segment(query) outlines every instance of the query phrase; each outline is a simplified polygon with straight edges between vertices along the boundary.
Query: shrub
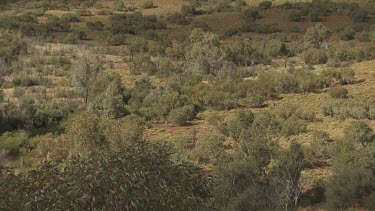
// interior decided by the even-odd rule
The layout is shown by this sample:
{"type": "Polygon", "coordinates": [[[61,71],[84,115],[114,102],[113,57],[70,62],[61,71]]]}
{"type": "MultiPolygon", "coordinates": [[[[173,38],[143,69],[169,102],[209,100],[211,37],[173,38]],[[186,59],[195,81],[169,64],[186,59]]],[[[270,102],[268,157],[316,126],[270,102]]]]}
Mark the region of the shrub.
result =
{"type": "Polygon", "coordinates": [[[272,2],[270,1],[264,1],[259,4],[259,8],[262,8],[260,9],[265,10],[271,8],[272,4],[272,2]]]}
{"type": "Polygon", "coordinates": [[[181,126],[186,124],[187,121],[192,120],[195,116],[195,109],[193,105],[189,105],[179,108],[173,110],[169,113],[167,121],[169,124],[181,126]]]}
{"type": "Polygon", "coordinates": [[[100,21],[96,21],[94,22],[87,22],[86,25],[87,28],[95,30],[101,30],[103,29],[105,25],[100,21]]]}
{"type": "Polygon", "coordinates": [[[324,50],[322,50],[314,48],[309,48],[304,54],[304,60],[306,64],[316,65],[317,64],[323,64],[327,63],[328,59],[328,58],[324,50]]]}
{"type": "Polygon", "coordinates": [[[215,9],[216,12],[233,12],[234,10],[234,8],[227,2],[223,1],[218,4],[217,5],[215,9]]]}
{"type": "Polygon", "coordinates": [[[252,124],[254,120],[254,113],[250,110],[238,110],[240,111],[235,111],[234,115],[227,121],[227,128],[228,134],[232,137],[237,140],[248,131],[252,128],[252,124]]]}
{"type": "Polygon", "coordinates": [[[302,21],[304,19],[303,15],[299,12],[292,12],[288,17],[289,21],[298,22],[302,21]]]}
{"type": "Polygon", "coordinates": [[[7,132],[0,136],[0,150],[5,150],[5,152],[7,156],[18,157],[21,152],[21,149],[23,146],[27,141],[27,135],[25,132],[21,131],[19,132],[7,132]]]}
{"type": "Polygon", "coordinates": [[[320,18],[320,13],[318,11],[314,10],[313,10],[309,12],[308,16],[310,21],[313,22],[319,22],[320,18]]]}
{"type": "Polygon", "coordinates": [[[187,25],[191,22],[190,20],[185,17],[187,16],[185,16],[180,13],[175,13],[171,15],[166,18],[169,22],[180,25],[187,25]]]}
{"type": "Polygon", "coordinates": [[[183,5],[181,8],[181,14],[186,15],[184,16],[189,15],[193,15],[196,11],[195,7],[194,7],[190,5],[183,5]]]}
{"type": "Polygon", "coordinates": [[[355,121],[345,130],[344,135],[344,139],[351,142],[360,143],[363,145],[367,145],[369,143],[373,142],[374,138],[374,132],[370,125],[367,122],[363,121],[355,121]]]}
{"type": "Polygon", "coordinates": [[[329,94],[332,98],[337,99],[347,98],[348,96],[348,90],[344,88],[340,87],[332,87],[334,88],[330,88],[329,93],[329,94]]]}
{"type": "Polygon", "coordinates": [[[61,41],[62,43],[71,44],[77,44],[79,39],[78,34],[74,33],[70,33],[66,36],[62,37],[61,41]]]}
{"type": "Polygon", "coordinates": [[[335,172],[329,179],[326,183],[326,198],[328,206],[331,210],[344,210],[359,206],[362,207],[366,207],[370,210],[374,209],[373,201],[375,190],[375,176],[372,170],[361,167],[354,166],[350,165],[345,165],[339,172],[335,172]]]}
{"type": "Polygon", "coordinates": [[[224,35],[224,36],[229,37],[231,37],[238,34],[239,32],[240,31],[236,28],[229,28],[225,30],[224,35]]]}
{"type": "Polygon", "coordinates": [[[147,0],[149,1],[145,1],[142,5],[142,8],[145,9],[150,9],[154,7],[154,5],[153,1],[147,0]]]}
{"type": "Polygon", "coordinates": [[[367,32],[363,31],[364,32],[360,32],[355,35],[357,36],[355,36],[358,41],[363,42],[369,42],[371,41],[370,36],[371,35],[367,32]]]}
{"type": "Polygon", "coordinates": [[[366,11],[360,10],[356,10],[358,11],[354,11],[351,16],[351,17],[353,21],[358,23],[365,22],[368,20],[368,13],[366,11]]]}
{"type": "Polygon", "coordinates": [[[0,29],[0,47],[1,45],[0,52],[0,59],[6,62],[7,63],[9,63],[18,58],[19,55],[27,50],[27,45],[19,38],[13,34],[9,31],[1,31],[0,29]]]}
{"type": "Polygon", "coordinates": [[[62,17],[63,20],[69,22],[80,22],[81,20],[79,16],[80,15],[74,14],[70,14],[70,13],[68,14],[64,14],[62,17]]]}
{"type": "Polygon", "coordinates": [[[77,38],[80,40],[87,40],[88,38],[86,32],[84,31],[79,30],[79,31],[72,32],[77,36],[77,38]]]}
{"type": "Polygon", "coordinates": [[[246,20],[253,21],[254,21],[261,18],[261,15],[259,14],[259,10],[252,8],[248,8],[250,9],[246,9],[243,13],[244,16],[246,20]]]}
{"type": "Polygon", "coordinates": [[[90,10],[87,10],[83,9],[81,10],[77,10],[76,13],[77,15],[82,16],[92,16],[93,15],[90,10]]]}
{"type": "Polygon", "coordinates": [[[97,13],[95,14],[103,16],[104,15],[112,15],[113,13],[113,12],[109,10],[105,10],[104,9],[97,11],[97,13]]]}
{"type": "Polygon", "coordinates": [[[35,86],[40,84],[40,82],[38,78],[34,76],[30,75],[17,75],[13,77],[12,82],[14,85],[15,86],[35,86]]]}
{"type": "Polygon", "coordinates": [[[143,16],[140,12],[136,12],[132,14],[116,14],[110,17],[110,21],[108,27],[110,32],[113,34],[127,33],[134,34],[140,34],[148,30],[152,30],[165,28],[165,25],[158,23],[157,20],[156,16],[143,16]]]}
{"type": "Polygon", "coordinates": [[[295,117],[290,117],[292,118],[289,118],[285,121],[282,123],[281,132],[282,134],[286,136],[297,135],[301,133],[306,132],[307,128],[307,124],[302,120],[299,119],[295,117]]]}
{"type": "Polygon", "coordinates": [[[70,27],[71,27],[68,21],[67,21],[56,16],[50,16],[47,21],[47,25],[48,29],[52,31],[65,32],[69,31],[70,27]]]}
{"type": "Polygon", "coordinates": [[[342,40],[346,41],[351,40],[353,40],[355,36],[355,32],[354,29],[350,28],[346,28],[344,29],[339,32],[339,36],[342,40]]]}

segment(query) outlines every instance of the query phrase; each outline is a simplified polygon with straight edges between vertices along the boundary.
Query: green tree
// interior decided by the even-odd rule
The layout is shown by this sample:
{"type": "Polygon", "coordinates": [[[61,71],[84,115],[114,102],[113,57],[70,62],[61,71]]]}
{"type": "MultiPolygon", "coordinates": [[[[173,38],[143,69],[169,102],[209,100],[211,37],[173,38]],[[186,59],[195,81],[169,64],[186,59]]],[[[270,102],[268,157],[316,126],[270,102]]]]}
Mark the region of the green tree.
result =
{"type": "Polygon", "coordinates": [[[319,48],[323,47],[326,48],[327,46],[327,42],[330,35],[330,33],[327,27],[324,25],[320,23],[319,23],[314,26],[308,29],[304,36],[304,41],[306,49],[307,48],[311,48],[311,47],[315,48],[319,48]]]}
{"type": "Polygon", "coordinates": [[[254,64],[254,56],[255,50],[252,45],[251,41],[242,37],[238,37],[234,42],[234,43],[229,46],[226,50],[229,60],[240,66],[240,65],[244,66],[248,66],[252,64],[254,64]]]}
{"type": "Polygon", "coordinates": [[[84,103],[88,104],[89,98],[89,90],[91,81],[101,69],[101,64],[100,60],[97,55],[90,53],[85,52],[83,56],[80,58],[78,62],[72,65],[71,69],[71,73],[72,81],[73,85],[83,92],[84,103]]]}
{"type": "Polygon", "coordinates": [[[186,106],[179,108],[177,108],[171,111],[168,116],[167,121],[169,124],[181,126],[186,124],[188,122],[186,121],[192,120],[195,116],[195,109],[193,105],[186,105],[186,106]]]}
{"type": "MultiPolygon", "coordinates": [[[[195,167],[184,165],[177,165],[172,162],[170,157],[171,151],[169,147],[163,144],[139,139],[129,139],[129,133],[124,133],[124,128],[128,128],[134,119],[129,122],[120,122],[113,120],[103,124],[113,128],[108,131],[102,130],[94,130],[96,122],[102,125],[100,121],[91,122],[93,117],[83,116],[80,122],[85,122],[76,132],[76,138],[88,140],[97,139],[94,134],[103,137],[100,146],[115,144],[116,148],[104,147],[102,151],[97,148],[84,156],[73,156],[65,162],[58,165],[44,164],[28,174],[16,174],[9,172],[4,176],[0,176],[0,207],[6,209],[44,209],[60,210],[73,209],[96,210],[110,209],[131,210],[175,210],[183,207],[194,210],[204,208],[209,191],[206,180],[200,175],[193,171],[195,167]],[[80,133],[79,129],[88,130],[84,126],[90,126],[89,132],[80,133]]],[[[88,146],[94,146],[94,142],[88,146]]],[[[91,147],[84,150],[92,150],[91,147]]]]}
{"type": "Polygon", "coordinates": [[[328,59],[328,58],[325,51],[323,50],[318,49],[314,48],[309,48],[304,54],[304,60],[306,64],[316,65],[319,64],[323,64],[327,63],[328,59]]]}
{"type": "Polygon", "coordinates": [[[88,104],[88,110],[93,112],[98,115],[102,117],[111,118],[118,118],[124,116],[127,112],[125,108],[124,95],[124,88],[122,87],[121,80],[119,74],[99,73],[92,81],[90,85],[90,94],[92,98],[88,104]]]}
{"type": "Polygon", "coordinates": [[[344,138],[349,141],[353,141],[355,143],[360,143],[364,146],[365,146],[370,143],[373,142],[374,138],[374,132],[373,130],[367,122],[363,121],[355,121],[345,130],[344,134],[344,138]]]}
{"type": "Polygon", "coordinates": [[[216,74],[222,67],[225,56],[224,52],[221,46],[217,35],[209,32],[204,32],[203,29],[194,29],[191,33],[189,40],[189,44],[186,55],[186,61],[187,59],[186,68],[191,72],[209,74],[216,74]]]}

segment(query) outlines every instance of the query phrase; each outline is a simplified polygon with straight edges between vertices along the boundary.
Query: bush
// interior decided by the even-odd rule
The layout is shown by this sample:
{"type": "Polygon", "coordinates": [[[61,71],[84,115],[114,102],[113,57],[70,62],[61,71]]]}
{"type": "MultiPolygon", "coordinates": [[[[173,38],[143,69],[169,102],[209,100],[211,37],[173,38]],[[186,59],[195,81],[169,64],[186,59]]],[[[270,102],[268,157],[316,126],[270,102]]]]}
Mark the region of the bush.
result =
{"type": "Polygon", "coordinates": [[[264,1],[259,4],[259,8],[262,8],[260,9],[265,10],[271,8],[272,4],[272,2],[270,1],[264,1]]]}
{"type": "Polygon", "coordinates": [[[371,41],[370,36],[371,35],[367,32],[363,31],[364,32],[360,32],[355,35],[357,36],[355,36],[358,41],[363,42],[369,42],[371,41]]]}
{"type": "Polygon", "coordinates": [[[13,34],[9,31],[1,31],[0,29],[0,47],[1,45],[0,52],[0,60],[2,60],[7,63],[9,63],[18,58],[19,55],[27,50],[27,45],[19,38],[13,34]]]}
{"type": "Polygon", "coordinates": [[[181,8],[181,14],[186,16],[187,15],[193,15],[196,11],[195,7],[194,7],[190,5],[183,5],[181,8]]]}
{"type": "Polygon", "coordinates": [[[140,12],[136,12],[132,14],[116,14],[110,17],[110,21],[108,26],[109,30],[112,34],[118,34],[125,33],[136,34],[140,34],[148,30],[152,30],[165,28],[165,25],[158,23],[157,20],[156,16],[143,16],[140,12]]]}
{"type": "Polygon", "coordinates": [[[348,90],[344,88],[340,87],[332,87],[334,88],[330,88],[329,93],[329,94],[332,98],[337,99],[347,98],[348,96],[348,90]]]}
{"type": "Polygon", "coordinates": [[[105,9],[97,11],[97,13],[95,14],[103,16],[104,15],[112,15],[113,13],[113,12],[109,10],[103,10],[105,9]]]}
{"type": "Polygon", "coordinates": [[[67,21],[56,16],[52,16],[48,18],[47,22],[47,26],[49,30],[54,31],[61,32],[65,32],[69,31],[70,27],[71,27],[68,21],[67,21]]]}
{"type": "Polygon", "coordinates": [[[145,9],[150,9],[154,7],[154,5],[153,1],[147,0],[149,1],[147,1],[142,4],[142,8],[145,9]]]}
{"type": "Polygon", "coordinates": [[[353,21],[358,23],[365,22],[368,20],[368,13],[366,11],[360,10],[356,10],[358,11],[353,12],[351,16],[351,17],[353,21]]]}
{"type": "Polygon", "coordinates": [[[375,176],[372,170],[361,167],[351,166],[353,165],[347,165],[342,169],[338,172],[334,173],[325,185],[326,189],[326,197],[327,203],[330,209],[335,210],[344,210],[351,209],[354,207],[368,207],[370,211],[374,209],[373,201],[375,190],[375,176]]]}
{"type": "Polygon", "coordinates": [[[84,9],[76,11],[76,14],[80,16],[92,16],[93,15],[90,10],[87,10],[84,9]]]}
{"type": "Polygon", "coordinates": [[[81,22],[81,20],[79,16],[80,15],[74,14],[70,14],[70,13],[68,14],[64,14],[62,17],[63,20],[69,22],[81,22]]]}
{"type": "Polygon", "coordinates": [[[171,15],[166,18],[169,22],[180,25],[186,25],[190,24],[191,21],[184,16],[183,14],[179,13],[175,13],[171,15]]]}
{"type": "Polygon", "coordinates": [[[87,28],[95,30],[101,30],[103,29],[105,25],[100,21],[96,21],[94,22],[87,22],[86,25],[87,28]]]}
{"type": "Polygon", "coordinates": [[[167,121],[169,124],[181,126],[185,125],[187,121],[192,120],[195,116],[195,109],[193,105],[189,105],[179,108],[173,110],[169,113],[167,121]]]}
{"type": "Polygon", "coordinates": [[[310,21],[313,22],[319,22],[320,18],[320,13],[318,11],[312,10],[314,11],[310,11],[308,15],[310,21]]]}
{"type": "Polygon", "coordinates": [[[304,60],[306,64],[316,65],[319,64],[323,64],[327,63],[328,59],[328,58],[324,50],[322,50],[314,48],[309,48],[304,54],[304,60]]]}
{"type": "Polygon", "coordinates": [[[350,28],[346,28],[344,29],[339,32],[339,36],[341,40],[347,41],[349,40],[353,40],[355,36],[355,32],[354,29],[350,28]]]}
{"type": "Polygon", "coordinates": [[[0,136],[0,150],[5,150],[5,154],[8,156],[17,157],[20,155],[21,151],[21,149],[26,142],[27,142],[27,138],[28,138],[26,133],[22,131],[18,132],[7,132],[0,136]]]}
{"type": "Polygon", "coordinates": [[[80,31],[82,30],[78,31],[75,31],[74,33],[77,37],[79,40],[87,40],[88,39],[87,35],[85,31],[80,31]]]}
{"type": "Polygon", "coordinates": [[[292,12],[288,17],[289,21],[298,22],[302,21],[304,19],[303,15],[299,12],[292,12]]]}
{"type": "Polygon", "coordinates": [[[246,9],[243,13],[244,16],[246,20],[250,21],[254,21],[261,18],[261,15],[259,14],[259,10],[252,8],[248,8],[250,9],[246,9]]]}
{"type": "Polygon", "coordinates": [[[364,121],[355,121],[345,130],[344,135],[344,139],[351,142],[360,143],[363,145],[367,145],[369,143],[373,142],[374,138],[374,132],[370,125],[366,122],[364,121]]]}
{"type": "Polygon", "coordinates": [[[215,11],[218,12],[233,12],[234,10],[234,8],[227,2],[223,1],[221,2],[216,6],[215,11]]]}
{"type": "Polygon", "coordinates": [[[40,82],[38,78],[34,76],[28,75],[17,75],[13,77],[12,82],[14,86],[35,86],[40,84],[40,82]]]}
{"type": "Polygon", "coordinates": [[[307,131],[307,126],[306,122],[294,116],[292,116],[283,122],[281,128],[281,132],[284,136],[288,136],[297,135],[299,134],[307,131]]]}
{"type": "Polygon", "coordinates": [[[66,36],[62,37],[61,41],[62,43],[71,44],[77,44],[79,40],[78,34],[74,33],[70,33],[66,36]]]}

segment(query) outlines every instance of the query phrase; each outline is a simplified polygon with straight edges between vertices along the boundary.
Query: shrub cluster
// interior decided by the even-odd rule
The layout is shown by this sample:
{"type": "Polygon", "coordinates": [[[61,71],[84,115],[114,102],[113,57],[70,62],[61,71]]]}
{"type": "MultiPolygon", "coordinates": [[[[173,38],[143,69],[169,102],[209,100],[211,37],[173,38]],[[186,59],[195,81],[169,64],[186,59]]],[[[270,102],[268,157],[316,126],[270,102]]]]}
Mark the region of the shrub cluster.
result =
{"type": "Polygon", "coordinates": [[[370,97],[368,98],[363,98],[343,99],[339,99],[333,100],[324,104],[322,107],[322,111],[325,116],[330,116],[337,117],[341,119],[353,118],[354,119],[367,119],[371,120],[375,119],[375,99],[370,97]]]}

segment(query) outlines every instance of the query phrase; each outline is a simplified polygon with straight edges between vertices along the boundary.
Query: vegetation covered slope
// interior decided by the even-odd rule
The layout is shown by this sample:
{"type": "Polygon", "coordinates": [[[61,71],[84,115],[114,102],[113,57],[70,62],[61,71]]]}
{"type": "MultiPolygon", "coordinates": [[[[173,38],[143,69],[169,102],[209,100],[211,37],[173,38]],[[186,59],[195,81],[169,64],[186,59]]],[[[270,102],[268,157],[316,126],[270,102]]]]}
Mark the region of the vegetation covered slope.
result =
{"type": "Polygon", "coordinates": [[[375,113],[375,34],[372,1],[215,1],[179,1],[163,0],[147,1],[20,0],[0,2],[0,209],[13,210],[77,209],[82,210],[282,210],[318,210],[374,209],[375,194],[374,143],[375,113]]]}

